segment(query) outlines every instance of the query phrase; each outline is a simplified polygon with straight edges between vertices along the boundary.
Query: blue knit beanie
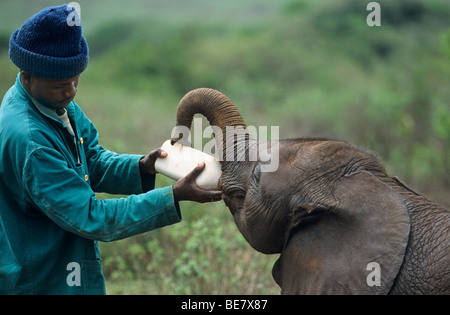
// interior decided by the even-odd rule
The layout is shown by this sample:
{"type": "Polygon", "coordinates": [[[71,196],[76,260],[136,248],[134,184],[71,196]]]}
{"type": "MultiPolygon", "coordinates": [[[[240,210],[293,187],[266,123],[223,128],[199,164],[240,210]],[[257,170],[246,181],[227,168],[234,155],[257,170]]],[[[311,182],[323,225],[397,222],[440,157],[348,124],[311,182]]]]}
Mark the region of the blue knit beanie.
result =
{"type": "Polygon", "coordinates": [[[68,16],[72,14],[69,19],[76,13],[74,7],[65,5],[45,8],[26,21],[20,29],[14,31],[10,39],[9,55],[11,60],[18,68],[35,76],[44,78],[55,79],[65,79],[74,77],[84,71],[88,64],[89,56],[87,42],[83,36],[81,27],[73,23],[68,23],[68,16]]]}

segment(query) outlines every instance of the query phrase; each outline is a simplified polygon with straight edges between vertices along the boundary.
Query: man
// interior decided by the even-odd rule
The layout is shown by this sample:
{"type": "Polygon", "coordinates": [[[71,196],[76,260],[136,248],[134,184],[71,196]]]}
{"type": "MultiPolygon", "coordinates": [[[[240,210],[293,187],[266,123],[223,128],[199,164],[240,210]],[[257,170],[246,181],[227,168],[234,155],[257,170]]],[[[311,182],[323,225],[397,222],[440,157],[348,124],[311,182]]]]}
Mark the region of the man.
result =
{"type": "Polygon", "coordinates": [[[187,200],[199,202],[216,201],[221,199],[221,192],[201,190],[195,183],[195,179],[204,168],[204,164],[199,166],[172,187],[154,189],[155,173],[154,162],[157,157],[166,157],[167,153],[158,148],[146,156],[118,154],[109,151],[99,146],[97,130],[74,101],[80,75],[88,65],[88,47],[80,27],[67,22],[68,15],[74,13],[73,8],[64,5],[42,9],[11,35],[9,55],[12,61],[20,70],[15,85],[5,94],[0,111],[0,294],[105,294],[105,284],[102,272],[98,241],[110,241],[124,238],[181,221],[178,201],[187,200]],[[128,198],[100,200],[96,198],[94,191],[111,193],[130,194],[128,198]]]}

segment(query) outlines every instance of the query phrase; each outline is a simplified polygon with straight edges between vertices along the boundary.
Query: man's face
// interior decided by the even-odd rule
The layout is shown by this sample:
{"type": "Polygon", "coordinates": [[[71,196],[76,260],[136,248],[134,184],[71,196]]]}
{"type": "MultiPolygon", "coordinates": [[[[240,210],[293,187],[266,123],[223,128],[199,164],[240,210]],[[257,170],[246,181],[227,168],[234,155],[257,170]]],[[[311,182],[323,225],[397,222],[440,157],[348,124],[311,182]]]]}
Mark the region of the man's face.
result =
{"type": "Polygon", "coordinates": [[[29,94],[41,104],[54,110],[58,108],[65,108],[75,97],[79,80],[79,75],[69,79],[57,80],[37,77],[23,72],[21,76],[22,83],[29,94]]]}

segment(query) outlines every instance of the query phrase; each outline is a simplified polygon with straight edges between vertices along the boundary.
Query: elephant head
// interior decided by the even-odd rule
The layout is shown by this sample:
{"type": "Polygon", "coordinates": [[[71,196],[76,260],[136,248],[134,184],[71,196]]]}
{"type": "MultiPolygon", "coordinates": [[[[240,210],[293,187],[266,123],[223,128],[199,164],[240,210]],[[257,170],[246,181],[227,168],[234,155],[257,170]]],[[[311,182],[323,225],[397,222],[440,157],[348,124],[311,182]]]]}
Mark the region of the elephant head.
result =
{"type": "MultiPolygon", "coordinates": [[[[211,89],[198,89],[190,92],[179,102],[176,125],[190,128],[194,114],[199,113],[205,116],[211,125],[217,126],[220,131],[215,136],[218,148],[225,151],[222,163],[222,174],[220,185],[225,203],[230,210],[238,228],[250,245],[258,251],[268,254],[282,253],[273,270],[273,276],[282,289],[282,293],[388,293],[402,264],[410,230],[410,223],[405,204],[394,190],[384,183],[385,171],[380,162],[371,154],[359,148],[344,142],[324,139],[299,139],[279,141],[276,146],[269,140],[268,147],[273,149],[271,154],[278,154],[279,165],[276,170],[268,172],[263,170],[264,161],[236,159],[238,155],[249,156],[251,150],[261,143],[251,137],[246,129],[242,127],[242,138],[227,134],[226,126],[245,126],[243,119],[231,100],[219,92],[211,89]],[[371,285],[369,281],[372,263],[380,267],[381,283],[371,285]]],[[[172,142],[180,140],[176,132],[172,142]]]]}

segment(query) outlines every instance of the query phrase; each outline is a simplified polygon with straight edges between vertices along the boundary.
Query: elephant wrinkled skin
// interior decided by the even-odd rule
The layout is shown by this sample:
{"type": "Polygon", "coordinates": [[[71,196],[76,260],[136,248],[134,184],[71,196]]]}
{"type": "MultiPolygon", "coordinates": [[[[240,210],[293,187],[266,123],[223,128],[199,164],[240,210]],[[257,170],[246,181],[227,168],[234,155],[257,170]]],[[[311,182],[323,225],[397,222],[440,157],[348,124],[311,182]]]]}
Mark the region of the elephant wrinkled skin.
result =
{"type": "MultiPolygon", "coordinates": [[[[216,134],[217,147],[224,152],[220,185],[225,203],[230,210],[239,230],[252,247],[263,253],[269,254],[280,253],[272,273],[283,294],[450,294],[450,211],[414,192],[397,178],[388,176],[380,160],[370,152],[345,142],[326,139],[296,139],[267,144],[279,158],[279,168],[273,172],[261,172],[262,161],[241,161],[232,159],[235,150],[247,153],[259,143],[244,130],[245,136],[235,140],[231,149],[223,144],[227,142],[226,126],[246,126],[234,104],[224,94],[211,89],[198,89],[190,92],[182,99],[178,107],[176,125],[190,128],[194,114],[199,113],[205,116],[211,125],[219,127],[223,132],[216,134]],[[368,282],[372,270],[369,266],[374,263],[380,266],[378,284],[368,282]]],[[[179,141],[180,137],[172,137],[172,143],[179,141]]]]}

